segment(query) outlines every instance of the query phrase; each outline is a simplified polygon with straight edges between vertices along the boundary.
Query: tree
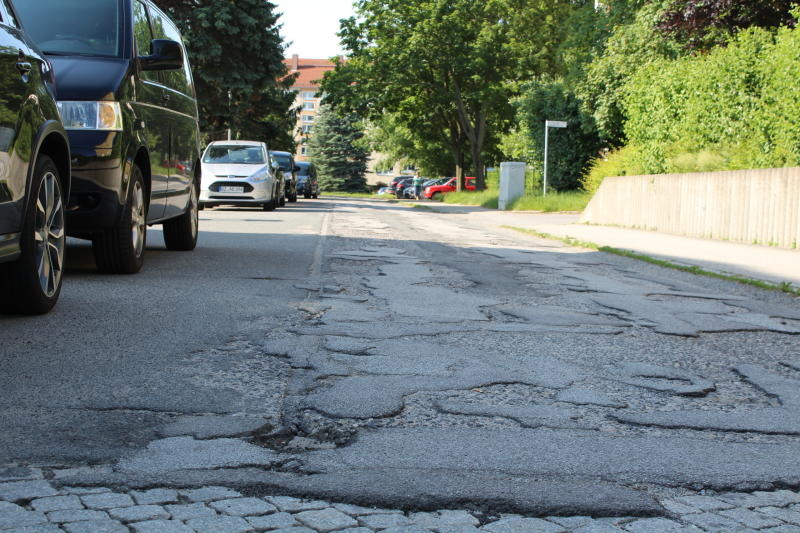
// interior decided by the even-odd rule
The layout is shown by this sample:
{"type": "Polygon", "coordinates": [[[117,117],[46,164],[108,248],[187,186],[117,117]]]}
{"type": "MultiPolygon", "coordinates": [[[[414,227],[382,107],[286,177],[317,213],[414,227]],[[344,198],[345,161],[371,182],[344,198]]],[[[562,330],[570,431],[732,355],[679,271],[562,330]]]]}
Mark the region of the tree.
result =
{"type": "Polygon", "coordinates": [[[364,146],[363,139],[364,135],[355,115],[341,116],[334,112],[330,106],[322,105],[315,126],[314,134],[310,139],[308,145],[311,159],[319,171],[320,188],[325,191],[360,192],[367,190],[365,174],[367,166],[368,152],[364,146]]]}
{"type": "Polygon", "coordinates": [[[551,131],[549,148],[548,185],[559,191],[576,189],[580,187],[582,177],[591,159],[596,156],[602,145],[593,118],[582,111],[580,103],[563,80],[532,82],[527,86],[523,96],[518,101],[519,115],[525,127],[532,148],[533,162],[542,171],[544,144],[544,125],[546,120],[563,120],[568,122],[568,129],[551,131]]]}
{"type": "Polygon", "coordinates": [[[292,109],[295,96],[289,91],[292,81],[286,77],[287,72],[283,62],[284,46],[279,32],[278,17],[273,3],[263,0],[160,0],[159,5],[168,12],[183,33],[192,65],[197,94],[201,129],[208,134],[218,133],[230,127],[242,137],[269,141],[274,148],[292,149],[294,145],[292,131],[296,123],[296,111],[292,109]]]}
{"type": "Polygon", "coordinates": [[[412,134],[422,138],[426,135],[436,135],[435,146],[448,146],[458,175],[462,176],[468,155],[479,189],[485,185],[484,162],[486,155],[495,152],[498,139],[512,124],[514,113],[510,100],[519,86],[516,80],[558,67],[554,54],[562,29],[559,21],[576,5],[568,0],[490,0],[479,2],[471,0],[360,0],[357,4],[358,17],[343,21],[340,37],[351,57],[325,78],[323,89],[328,96],[328,102],[376,121],[387,112],[394,114],[412,134]]]}

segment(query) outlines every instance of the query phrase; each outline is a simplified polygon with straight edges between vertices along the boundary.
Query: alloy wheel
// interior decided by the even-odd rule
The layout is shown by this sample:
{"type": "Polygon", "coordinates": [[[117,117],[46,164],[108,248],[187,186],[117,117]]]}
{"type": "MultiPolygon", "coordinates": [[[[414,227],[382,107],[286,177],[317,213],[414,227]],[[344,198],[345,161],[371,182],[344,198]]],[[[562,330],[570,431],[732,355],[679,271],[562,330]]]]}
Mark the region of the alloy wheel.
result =
{"type": "Polygon", "coordinates": [[[135,181],[131,202],[131,235],[134,252],[136,257],[140,256],[143,250],[144,245],[146,220],[145,219],[144,194],[142,185],[140,181],[135,181]]]}
{"type": "Polygon", "coordinates": [[[64,208],[58,177],[52,172],[47,172],[44,176],[37,195],[34,223],[34,233],[36,249],[35,261],[37,266],[40,286],[44,295],[49,298],[57,292],[63,272],[66,239],[64,208]]]}

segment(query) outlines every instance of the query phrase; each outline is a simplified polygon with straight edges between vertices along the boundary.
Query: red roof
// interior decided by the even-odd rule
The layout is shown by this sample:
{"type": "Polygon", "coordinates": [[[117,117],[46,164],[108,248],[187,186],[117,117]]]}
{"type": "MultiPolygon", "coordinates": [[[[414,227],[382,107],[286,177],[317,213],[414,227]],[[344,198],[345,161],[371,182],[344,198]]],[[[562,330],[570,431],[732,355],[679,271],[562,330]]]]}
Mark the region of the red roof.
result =
{"type": "Polygon", "coordinates": [[[305,59],[295,56],[284,60],[290,74],[299,73],[293,85],[293,88],[302,89],[317,89],[319,85],[319,81],[323,78],[325,72],[335,69],[335,64],[327,59],[305,59]]]}

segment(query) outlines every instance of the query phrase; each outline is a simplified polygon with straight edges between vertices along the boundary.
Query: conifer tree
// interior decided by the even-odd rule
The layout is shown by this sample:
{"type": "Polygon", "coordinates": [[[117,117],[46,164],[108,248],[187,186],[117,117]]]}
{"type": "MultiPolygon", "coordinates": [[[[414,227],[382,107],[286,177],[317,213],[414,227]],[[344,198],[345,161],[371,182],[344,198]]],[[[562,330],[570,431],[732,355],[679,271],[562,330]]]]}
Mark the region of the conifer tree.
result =
{"type": "Polygon", "coordinates": [[[320,187],[323,191],[344,192],[362,192],[367,190],[365,174],[369,155],[363,141],[364,134],[355,115],[339,116],[329,106],[323,105],[317,118],[313,134],[308,143],[311,160],[318,169],[320,187]]]}

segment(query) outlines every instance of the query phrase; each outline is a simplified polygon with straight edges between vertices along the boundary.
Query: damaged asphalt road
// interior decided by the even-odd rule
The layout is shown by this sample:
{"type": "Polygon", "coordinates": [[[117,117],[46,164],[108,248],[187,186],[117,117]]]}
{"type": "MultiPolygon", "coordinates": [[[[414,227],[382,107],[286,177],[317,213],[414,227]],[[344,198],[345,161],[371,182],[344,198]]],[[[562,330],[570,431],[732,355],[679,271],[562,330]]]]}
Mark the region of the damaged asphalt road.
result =
{"type": "Polygon", "coordinates": [[[135,487],[228,485],[252,494],[282,493],[359,504],[418,510],[465,508],[539,515],[648,516],[666,514],[658,498],[710,491],[800,488],[800,350],[800,304],[790,296],[669,270],[623,258],[563,246],[487,225],[470,215],[440,214],[379,201],[306,201],[271,214],[236,210],[203,211],[201,247],[191,255],[164,252],[154,231],[146,271],[132,279],[96,275],[86,248],[73,244],[66,288],[55,314],[38,319],[0,318],[2,365],[0,403],[6,430],[0,436],[0,462],[43,467],[61,484],[135,487]]]}

